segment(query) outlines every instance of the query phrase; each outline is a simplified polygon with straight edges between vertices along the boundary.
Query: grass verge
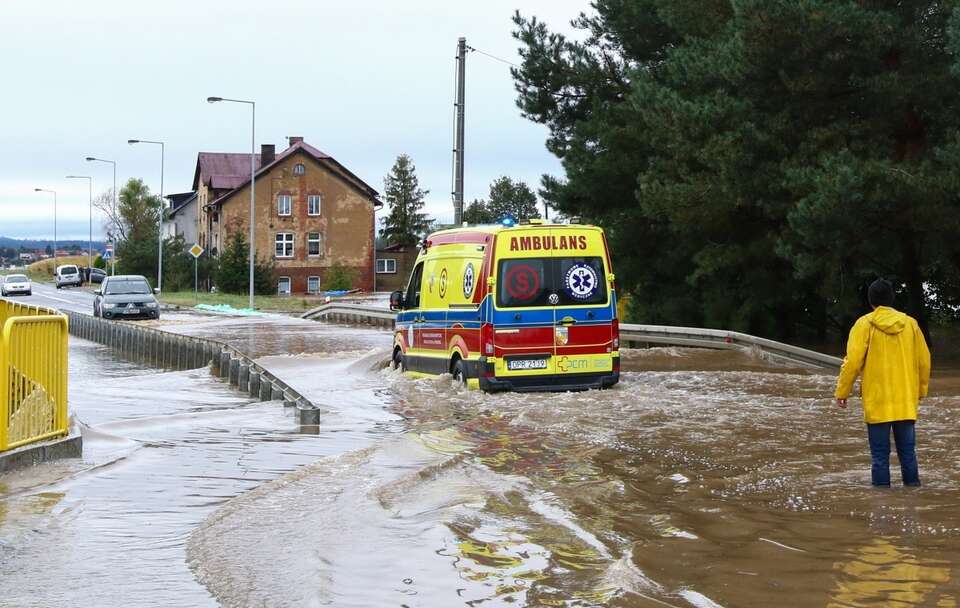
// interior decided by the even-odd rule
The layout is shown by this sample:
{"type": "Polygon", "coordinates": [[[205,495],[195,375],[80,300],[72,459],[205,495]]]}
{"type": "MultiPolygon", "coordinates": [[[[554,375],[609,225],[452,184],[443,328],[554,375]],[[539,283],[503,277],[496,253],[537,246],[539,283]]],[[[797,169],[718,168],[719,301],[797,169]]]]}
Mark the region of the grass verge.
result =
{"type": "MultiPolygon", "coordinates": [[[[165,292],[161,294],[160,299],[164,304],[191,307],[199,304],[220,305],[225,304],[237,308],[247,308],[249,300],[247,295],[199,292],[196,297],[193,291],[182,291],[180,292],[165,292]]],[[[323,304],[323,296],[295,296],[257,295],[255,299],[255,306],[258,310],[288,312],[303,312],[323,304]]]]}

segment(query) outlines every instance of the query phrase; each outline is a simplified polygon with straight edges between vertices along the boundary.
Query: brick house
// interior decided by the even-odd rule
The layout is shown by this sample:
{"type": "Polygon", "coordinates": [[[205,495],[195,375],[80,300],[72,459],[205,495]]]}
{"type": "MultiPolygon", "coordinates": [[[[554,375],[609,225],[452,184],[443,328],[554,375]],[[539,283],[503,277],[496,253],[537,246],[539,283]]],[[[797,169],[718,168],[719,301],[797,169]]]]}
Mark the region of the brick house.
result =
{"type": "Polygon", "coordinates": [[[406,288],[409,277],[419,253],[419,248],[414,245],[393,245],[381,247],[376,250],[376,290],[381,291],[387,291],[402,290],[406,288]]]}
{"type": "MultiPolygon", "coordinates": [[[[375,210],[382,206],[376,191],[330,156],[304,142],[302,137],[289,137],[289,148],[276,155],[274,145],[262,145],[260,154],[254,155],[256,216],[255,243],[257,257],[271,257],[276,267],[278,293],[316,293],[323,283],[325,274],[332,265],[338,264],[353,270],[354,286],[366,291],[374,290],[375,240],[375,210]]],[[[216,256],[235,230],[248,236],[250,154],[201,153],[198,157],[193,186],[197,195],[198,243],[216,256]]]]}

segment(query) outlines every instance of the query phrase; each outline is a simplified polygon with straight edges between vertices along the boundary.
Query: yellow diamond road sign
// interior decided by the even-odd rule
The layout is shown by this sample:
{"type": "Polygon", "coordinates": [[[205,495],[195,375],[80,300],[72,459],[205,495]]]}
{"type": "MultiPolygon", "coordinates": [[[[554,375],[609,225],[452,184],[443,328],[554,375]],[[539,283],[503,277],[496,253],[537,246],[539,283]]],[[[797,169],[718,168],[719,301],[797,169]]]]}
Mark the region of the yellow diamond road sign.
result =
{"type": "Polygon", "coordinates": [[[205,250],[197,244],[195,244],[188,250],[195,258],[199,258],[205,250]]]}

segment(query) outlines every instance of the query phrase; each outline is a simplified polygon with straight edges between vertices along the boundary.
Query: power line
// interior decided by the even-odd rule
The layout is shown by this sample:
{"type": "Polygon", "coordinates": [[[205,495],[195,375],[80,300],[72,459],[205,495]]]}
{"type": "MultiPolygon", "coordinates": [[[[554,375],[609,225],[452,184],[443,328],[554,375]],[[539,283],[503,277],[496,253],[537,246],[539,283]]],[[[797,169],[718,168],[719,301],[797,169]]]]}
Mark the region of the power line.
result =
{"type": "Polygon", "coordinates": [[[512,62],[494,55],[470,46],[465,47],[471,51],[479,53],[495,60],[503,63],[520,70],[521,66],[520,66],[512,62]]]}

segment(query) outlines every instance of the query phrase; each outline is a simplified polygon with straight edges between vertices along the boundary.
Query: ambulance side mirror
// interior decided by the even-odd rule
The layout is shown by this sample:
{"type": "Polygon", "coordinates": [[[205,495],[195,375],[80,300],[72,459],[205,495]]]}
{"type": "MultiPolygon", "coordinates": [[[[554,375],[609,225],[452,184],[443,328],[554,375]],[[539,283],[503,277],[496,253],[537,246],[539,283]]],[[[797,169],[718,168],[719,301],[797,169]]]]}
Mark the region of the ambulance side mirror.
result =
{"type": "Polygon", "coordinates": [[[390,293],[390,302],[389,306],[391,311],[397,311],[403,309],[404,300],[404,296],[402,291],[398,290],[390,293]]]}

